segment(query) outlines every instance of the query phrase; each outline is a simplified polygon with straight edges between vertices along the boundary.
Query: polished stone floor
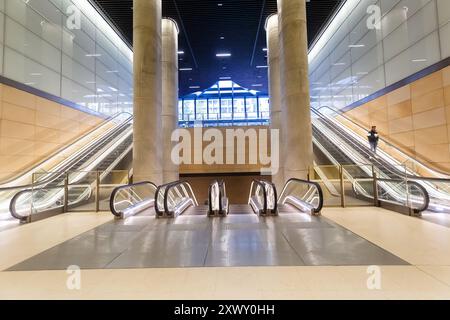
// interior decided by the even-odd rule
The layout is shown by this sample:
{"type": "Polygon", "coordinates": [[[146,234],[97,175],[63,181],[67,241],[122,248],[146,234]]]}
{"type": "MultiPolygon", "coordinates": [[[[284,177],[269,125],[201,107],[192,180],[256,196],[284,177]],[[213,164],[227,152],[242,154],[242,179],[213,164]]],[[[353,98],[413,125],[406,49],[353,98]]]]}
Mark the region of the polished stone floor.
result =
{"type": "Polygon", "coordinates": [[[111,221],[60,244],[9,268],[8,271],[64,270],[73,264],[83,269],[104,269],[202,267],[257,266],[336,266],[369,265],[409,265],[405,261],[359,236],[323,217],[312,217],[286,207],[282,208],[278,217],[260,217],[250,212],[248,206],[232,206],[230,216],[223,218],[206,218],[206,208],[200,207],[174,219],[156,219],[151,212],[121,221],[111,221]]]}

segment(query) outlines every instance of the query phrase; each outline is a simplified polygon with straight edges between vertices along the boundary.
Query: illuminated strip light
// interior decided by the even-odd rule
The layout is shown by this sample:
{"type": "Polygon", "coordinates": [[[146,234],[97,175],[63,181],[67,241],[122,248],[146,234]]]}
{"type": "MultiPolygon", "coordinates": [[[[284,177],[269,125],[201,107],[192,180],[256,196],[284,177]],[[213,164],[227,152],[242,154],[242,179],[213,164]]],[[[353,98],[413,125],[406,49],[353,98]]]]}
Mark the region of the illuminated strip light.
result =
{"type": "Polygon", "coordinates": [[[107,38],[115,44],[125,57],[127,57],[133,63],[133,52],[111,26],[99,13],[95,8],[89,1],[85,0],[72,0],[73,4],[82,11],[85,16],[103,33],[107,36],[107,38]]]}
{"type": "Polygon", "coordinates": [[[309,50],[308,57],[309,63],[310,65],[317,56],[323,49],[330,40],[331,38],[339,28],[339,27],[343,25],[345,20],[349,17],[350,14],[356,7],[360,2],[360,0],[347,0],[336,14],[324,31],[318,40],[314,43],[312,48],[309,50]]]}

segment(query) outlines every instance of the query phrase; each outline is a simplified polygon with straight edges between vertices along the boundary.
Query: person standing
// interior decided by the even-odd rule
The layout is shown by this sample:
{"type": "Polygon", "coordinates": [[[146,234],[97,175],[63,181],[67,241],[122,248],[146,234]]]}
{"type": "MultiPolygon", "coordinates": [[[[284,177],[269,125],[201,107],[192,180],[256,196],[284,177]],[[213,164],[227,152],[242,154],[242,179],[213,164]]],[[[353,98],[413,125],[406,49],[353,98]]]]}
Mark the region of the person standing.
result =
{"type": "Polygon", "coordinates": [[[379,135],[376,126],[372,126],[371,130],[368,133],[368,138],[371,150],[376,154],[379,140],[379,135]]]}

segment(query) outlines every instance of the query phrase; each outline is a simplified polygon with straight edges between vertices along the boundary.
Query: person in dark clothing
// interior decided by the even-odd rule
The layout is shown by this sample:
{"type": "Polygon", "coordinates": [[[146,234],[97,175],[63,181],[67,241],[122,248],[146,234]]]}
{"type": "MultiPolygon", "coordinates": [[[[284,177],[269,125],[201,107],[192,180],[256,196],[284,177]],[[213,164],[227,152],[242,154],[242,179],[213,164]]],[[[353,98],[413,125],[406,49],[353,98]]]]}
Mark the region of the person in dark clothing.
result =
{"type": "Polygon", "coordinates": [[[377,152],[377,148],[379,140],[379,135],[376,126],[372,126],[372,128],[368,133],[368,138],[371,150],[375,153],[377,152]]]}

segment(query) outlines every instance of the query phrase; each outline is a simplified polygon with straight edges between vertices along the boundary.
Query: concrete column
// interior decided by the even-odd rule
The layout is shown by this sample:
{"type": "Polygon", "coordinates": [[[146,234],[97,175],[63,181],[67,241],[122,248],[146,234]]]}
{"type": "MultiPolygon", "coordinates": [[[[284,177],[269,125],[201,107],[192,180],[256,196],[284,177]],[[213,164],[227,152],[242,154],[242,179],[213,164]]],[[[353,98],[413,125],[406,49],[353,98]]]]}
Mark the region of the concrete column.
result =
{"type": "Polygon", "coordinates": [[[171,152],[175,144],[171,142],[171,135],[177,127],[178,115],[178,35],[179,31],[176,22],[170,19],[163,19],[162,22],[162,103],[162,112],[163,152],[163,176],[164,184],[179,180],[179,167],[175,165],[171,158],[171,152]]]}
{"type": "Polygon", "coordinates": [[[161,124],[162,104],[161,98],[162,94],[161,41],[161,0],[133,0],[133,31],[134,43],[133,47],[134,55],[134,133],[133,160],[133,178],[134,182],[149,180],[157,184],[162,184],[162,128],[161,124]]]}
{"type": "Polygon", "coordinates": [[[284,185],[284,167],[283,169],[284,150],[282,142],[284,141],[283,135],[281,113],[281,96],[280,73],[280,58],[278,16],[276,13],[267,18],[266,23],[268,66],[269,93],[271,106],[271,129],[277,129],[280,133],[280,167],[277,174],[272,175],[272,181],[280,192],[284,185]]]}
{"type": "Polygon", "coordinates": [[[312,127],[311,122],[310,102],[308,68],[308,54],[306,8],[306,4],[305,0],[278,0],[279,26],[280,43],[281,95],[282,123],[285,130],[285,140],[282,142],[287,149],[284,155],[284,169],[285,179],[294,178],[306,179],[308,173],[308,169],[313,163],[312,127]]]}

